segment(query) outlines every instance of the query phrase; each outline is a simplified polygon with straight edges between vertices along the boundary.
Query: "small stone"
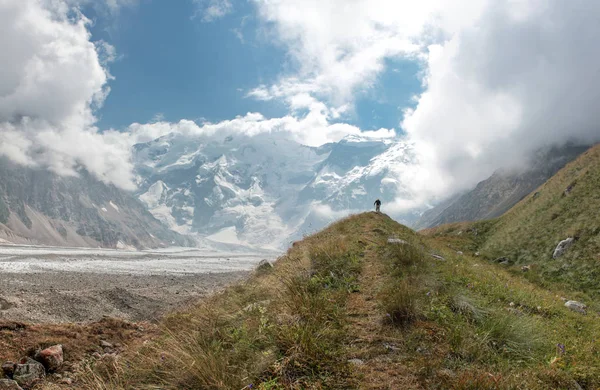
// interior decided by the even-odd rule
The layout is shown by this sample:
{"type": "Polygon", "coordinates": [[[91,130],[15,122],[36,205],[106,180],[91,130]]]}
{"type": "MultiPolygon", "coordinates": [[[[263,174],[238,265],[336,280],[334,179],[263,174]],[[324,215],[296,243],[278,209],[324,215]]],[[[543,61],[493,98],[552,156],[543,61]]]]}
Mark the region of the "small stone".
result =
{"type": "Polygon", "coordinates": [[[14,371],[16,367],[16,363],[10,361],[6,361],[2,366],[2,369],[5,376],[9,378],[12,378],[14,371]]]}
{"type": "Polygon", "coordinates": [[[460,251],[455,252],[458,254],[456,255],[463,255],[463,253],[464,252],[460,251]]]}
{"type": "Polygon", "coordinates": [[[407,245],[408,243],[407,241],[397,238],[388,238],[388,243],[393,244],[407,245]]]}
{"type": "Polygon", "coordinates": [[[529,265],[525,265],[521,267],[521,269],[523,272],[527,272],[531,270],[531,266],[529,265]]]}
{"type": "Polygon", "coordinates": [[[475,252],[474,256],[479,257],[480,256],[480,252],[475,252]]]}
{"type": "Polygon", "coordinates": [[[514,307],[515,305],[515,303],[514,302],[510,302],[509,305],[510,307],[514,307]]]}
{"type": "Polygon", "coordinates": [[[348,360],[348,364],[349,363],[354,366],[360,366],[364,365],[364,361],[360,359],[355,358],[353,359],[348,360]]]}
{"type": "Polygon", "coordinates": [[[16,381],[9,379],[0,379],[0,390],[23,390],[16,381]]]}
{"type": "Polygon", "coordinates": [[[104,340],[101,340],[100,342],[100,346],[104,348],[113,348],[113,344],[111,344],[111,343],[104,340]]]}
{"type": "Polygon", "coordinates": [[[575,301],[570,300],[565,303],[565,307],[566,307],[573,311],[578,312],[582,314],[586,314],[586,310],[587,306],[585,304],[575,301]]]}
{"type": "Polygon", "coordinates": [[[100,353],[99,352],[95,352],[92,354],[92,358],[93,357],[96,359],[101,359],[102,357],[100,353]]]}
{"type": "Polygon", "coordinates": [[[575,241],[575,239],[571,237],[568,238],[559,242],[553,253],[553,259],[556,259],[560,257],[565,253],[567,249],[572,246],[575,241]]]}
{"type": "Polygon", "coordinates": [[[26,387],[30,387],[37,383],[45,378],[45,371],[44,366],[40,363],[30,358],[26,358],[21,360],[20,364],[17,364],[14,372],[13,379],[21,386],[26,387]]]}
{"type": "Polygon", "coordinates": [[[432,257],[438,260],[445,261],[445,258],[439,255],[433,254],[431,254],[432,257]]]}
{"type": "Polygon", "coordinates": [[[45,368],[49,371],[55,371],[61,367],[64,361],[62,345],[55,345],[50,347],[43,350],[36,354],[36,359],[43,364],[45,368]]]}

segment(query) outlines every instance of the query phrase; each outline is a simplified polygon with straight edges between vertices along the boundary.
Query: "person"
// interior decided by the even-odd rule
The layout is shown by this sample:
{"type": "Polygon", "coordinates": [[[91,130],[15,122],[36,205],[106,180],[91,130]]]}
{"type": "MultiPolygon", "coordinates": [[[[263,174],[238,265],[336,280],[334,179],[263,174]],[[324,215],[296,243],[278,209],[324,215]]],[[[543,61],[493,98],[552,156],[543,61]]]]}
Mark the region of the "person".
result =
{"type": "Polygon", "coordinates": [[[381,201],[378,198],[374,203],[374,204],[376,208],[376,212],[380,212],[381,201]]]}

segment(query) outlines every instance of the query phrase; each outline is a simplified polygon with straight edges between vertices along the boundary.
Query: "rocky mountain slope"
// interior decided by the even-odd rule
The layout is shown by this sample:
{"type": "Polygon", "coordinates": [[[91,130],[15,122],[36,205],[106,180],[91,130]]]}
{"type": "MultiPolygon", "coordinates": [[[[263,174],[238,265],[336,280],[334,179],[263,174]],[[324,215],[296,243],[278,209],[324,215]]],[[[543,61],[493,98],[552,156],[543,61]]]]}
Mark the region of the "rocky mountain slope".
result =
{"type": "MultiPolygon", "coordinates": [[[[385,205],[400,195],[411,196],[403,192],[403,182],[415,165],[411,145],[397,140],[372,139],[354,136],[316,148],[302,145],[281,134],[260,134],[251,137],[239,134],[190,135],[172,133],[147,143],[136,145],[134,159],[139,177],[140,197],[153,215],[179,233],[194,233],[218,242],[275,248],[288,246],[290,242],[331,222],[347,211],[370,209],[375,198],[380,197],[385,205]]],[[[415,212],[394,216],[406,222],[412,221],[419,215],[415,212]]]]}
{"type": "Polygon", "coordinates": [[[420,219],[412,226],[418,229],[428,228],[449,223],[463,221],[474,221],[494,218],[503,214],[539,186],[551,177],[559,170],[586,150],[588,146],[565,146],[563,147],[539,151],[525,168],[518,170],[500,170],[496,172],[489,178],[481,182],[472,190],[465,193],[456,195],[448,199],[431,209],[424,212],[420,219]]]}
{"type": "Polygon", "coordinates": [[[171,231],[151,215],[140,201],[130,194],[100,182],[85,172],[81,172],[79,177],[61,177],[44,170],[38,170],[17,165],[5,159],[0,159],[0,242],[6,242],[24,244],[34,244],[120,248],[134,247],[139,248],[194,244],[193,240],[171,231]]]}

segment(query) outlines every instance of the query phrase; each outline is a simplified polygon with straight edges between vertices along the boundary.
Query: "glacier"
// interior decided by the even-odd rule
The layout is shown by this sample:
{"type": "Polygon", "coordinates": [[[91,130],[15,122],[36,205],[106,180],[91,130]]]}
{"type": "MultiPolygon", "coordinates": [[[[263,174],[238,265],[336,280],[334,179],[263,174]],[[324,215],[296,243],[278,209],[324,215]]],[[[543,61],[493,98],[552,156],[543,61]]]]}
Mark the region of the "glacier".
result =
{"type": "Polygon", "coordinates": [[[407,181],[417,173],[414,147],[402,138],[371,138],[363,136],[348,136],[337,142],[315,147],[307,146],[290,139],[283,133],[263,133],[255,135],[233,134],[185,134],[174,132],[149,142],[135,145],[133,154],[140,199],[154,216],[176,232],[195,236],[209,242],[238,245],[250,248],[280,249],[289,246],[292,242],[321,228],[331,222],[346,215],[371,209],[374,200],[379,197],[383,202],[382,210],[405,223],[410,223],[418,218],[422,210],[397,207],[414,199],[407,181]]]}

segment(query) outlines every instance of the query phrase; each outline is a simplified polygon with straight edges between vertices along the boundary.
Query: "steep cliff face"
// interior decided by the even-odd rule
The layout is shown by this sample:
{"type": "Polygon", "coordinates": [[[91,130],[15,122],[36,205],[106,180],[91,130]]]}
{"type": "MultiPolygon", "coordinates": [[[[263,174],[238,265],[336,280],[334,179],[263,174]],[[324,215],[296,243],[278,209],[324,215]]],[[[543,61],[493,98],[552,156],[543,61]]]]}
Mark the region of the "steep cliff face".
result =
{"type": "Polygon", "coordinates": [[[568,163],[576,158],[588,148],[588,146],[568,146],[559,148],[554,148],[538,152],[527,166],[522,169],[505,170],[497,171],[489,178],[479,183],[473,190],[452,197],[441,203],[432,209],[425,212],[414,227],[418,229],[429,228],[448,223],[467,221],[474,221],[499,217],[555,174],[568,163]]]}
{"type": "Polygon", "coordinates": [[[140,201],[130,194],[101,182],[84,172],[77,177],[62,177],[46,171],[17,165],[5,159],[0,159],[0,240],[16,243],[75,246],[99,246],[113,248],[135,247],[140,248],[193,244],[192,240],[171,231],[152,216],[140,201]]]}

